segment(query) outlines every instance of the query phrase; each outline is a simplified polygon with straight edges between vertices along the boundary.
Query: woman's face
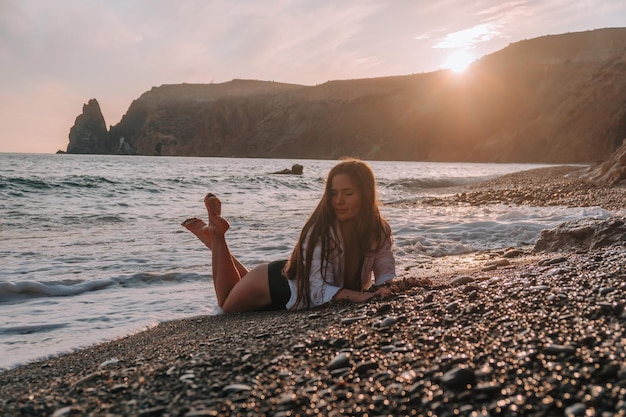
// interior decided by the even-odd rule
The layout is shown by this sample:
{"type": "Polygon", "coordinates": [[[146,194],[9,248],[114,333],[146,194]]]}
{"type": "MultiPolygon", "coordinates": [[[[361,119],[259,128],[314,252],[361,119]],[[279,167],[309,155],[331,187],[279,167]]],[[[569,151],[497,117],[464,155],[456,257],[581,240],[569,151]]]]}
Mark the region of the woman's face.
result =
{"type": "Polygon", "coordinates": [[[340,222],[355,220],[359,214],[361,207],[361,195],[349,176],[346,174],[337,174],[332,178],[331,185],[331,202],[337,218],[340,222]]]}

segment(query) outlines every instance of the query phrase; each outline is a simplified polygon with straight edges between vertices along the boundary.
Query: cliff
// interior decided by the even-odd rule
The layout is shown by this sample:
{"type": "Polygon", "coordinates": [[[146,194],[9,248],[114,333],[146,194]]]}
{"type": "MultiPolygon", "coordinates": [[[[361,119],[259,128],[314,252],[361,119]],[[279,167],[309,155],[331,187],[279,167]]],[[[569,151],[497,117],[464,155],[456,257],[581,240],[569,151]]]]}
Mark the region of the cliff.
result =
{"type": "MultiPolygon", "coordinates": [[[[383,160],[523,162],[592,162],[606,160],[626,136],[626,27],[550,36],[517,42],[476,62],[461,75],[447,71],[369,79],[331,81],[314,87],[263,81],[235,80],[221,84],[157,86],[136,99],[118,124],[112,127],[102,142],[107,144],[105,153],[134,153],[146,155],[173,155],[333,159],[347,155],[383,160]]],[[[91,148],[96,132],[81,127],[82,137],[77,136],[75,124],[67,151],[74,154],[91,148]]]]}
{"type": "Polygon", "coordinates": [[[107,129],[99,104],[96,99],[91,99],[87,104],[83,105],[83,112],[76,118],[74,126],[70,129],[69,138],[69,143],[67,149],[67,153],[95,154],[103,154],[111,153],[111,146],[107,129]]]}

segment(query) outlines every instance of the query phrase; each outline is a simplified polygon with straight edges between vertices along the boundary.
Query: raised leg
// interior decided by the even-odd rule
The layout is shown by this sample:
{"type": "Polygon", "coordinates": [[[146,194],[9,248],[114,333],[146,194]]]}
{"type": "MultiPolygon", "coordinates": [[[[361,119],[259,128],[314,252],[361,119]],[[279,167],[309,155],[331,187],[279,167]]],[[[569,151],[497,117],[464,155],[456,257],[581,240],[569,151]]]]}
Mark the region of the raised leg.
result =
{"type": "Polygon", "coordinates": [[[241,306],[236,303],[225,304],[235,286],[239,285],[243,277],[249,275],[247,269],[245,274],[241,274],[235,262],[225,239],[225,234],[231,225],[221,216],[221,201],[215,196],[209,193],[204,200],[208,212],[209,220],[207,227],[211,238],[213,279],[218,303],[226,312],[235,311],[242,311],[246,306],[241,306]]]}
{"type": "Polygon", "coordinates": [[[227,220],[221,216],[221,202],[216,196],[209,194],[203,199],[208,213],[209,223],[195,218],[186,220],[182,225],[196,235],[212,252],[212,262],[213,278],[218,304],[226,312],[235,312],[261,310],[271,303],[267,271],[267,264],[261,265],[249,271],[231,253],[225,238],[225,234],[230,226],[227,220]]]}

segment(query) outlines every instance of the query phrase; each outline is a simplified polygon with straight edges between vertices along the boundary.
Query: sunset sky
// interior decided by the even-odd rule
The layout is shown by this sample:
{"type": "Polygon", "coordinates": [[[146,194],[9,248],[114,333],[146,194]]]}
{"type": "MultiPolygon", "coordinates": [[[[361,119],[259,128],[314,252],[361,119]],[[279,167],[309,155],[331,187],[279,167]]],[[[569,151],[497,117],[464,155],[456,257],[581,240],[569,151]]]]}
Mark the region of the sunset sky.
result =
{"type": "Polygon", "coordinates": [[[312,85],[330,80],[376,77],[426,72],[462,65],[468,61],[506,47],[509,43],[545,35],[626,26],[626,0],[614,0],[297,0],[0,0],[0,152],[36,152],[53,153],[67,147],[69,130],[89,99],[96,98],[100,103],[107,125],[116,125],[133,100],[154,86],[178,83],[220,83],[236,78],[266,80],[312,85]]]}

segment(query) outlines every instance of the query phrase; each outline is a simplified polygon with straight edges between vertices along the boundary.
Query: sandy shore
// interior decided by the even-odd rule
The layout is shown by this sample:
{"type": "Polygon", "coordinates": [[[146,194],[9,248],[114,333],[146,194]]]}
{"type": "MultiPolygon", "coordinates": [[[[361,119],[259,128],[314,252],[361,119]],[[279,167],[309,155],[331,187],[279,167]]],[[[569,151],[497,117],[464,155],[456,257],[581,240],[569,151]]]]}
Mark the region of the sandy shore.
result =
{"type": "MultiPolygon", "coordinates": [[[[616,246],[574,253],[486,252],[431,265],[419,274],[435,278],[431,288],[416,288],[392,298],[359,305],[337,303],[314,311],[210,316],[165,323],[144,332],[73,353],[0,373],[0,416],[112,416],[323,415],[327,416],[432,415],[442,416],[551,415],[626,415],[626,247],[616,246]]],[[[569,168],[552,168],[514,174],[464,189],[452,197],[436,198],[415,204],[484,204],[495,201],[513,204],[540,205],[552,204],[578,206],[599,205],[614,211],[626,207],[625,187],[598,187],[562,177],[569,168]]]]}

